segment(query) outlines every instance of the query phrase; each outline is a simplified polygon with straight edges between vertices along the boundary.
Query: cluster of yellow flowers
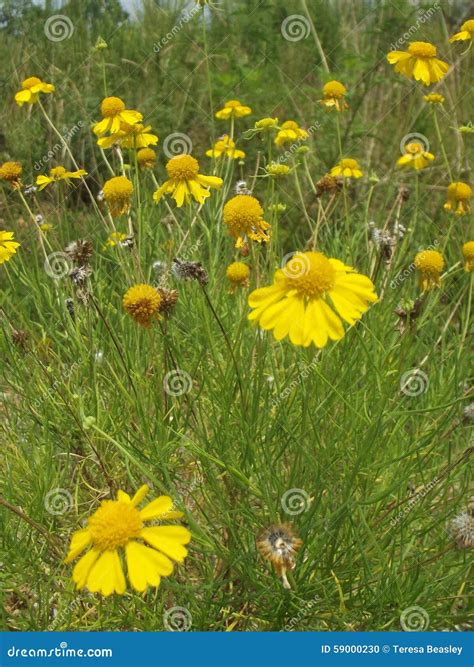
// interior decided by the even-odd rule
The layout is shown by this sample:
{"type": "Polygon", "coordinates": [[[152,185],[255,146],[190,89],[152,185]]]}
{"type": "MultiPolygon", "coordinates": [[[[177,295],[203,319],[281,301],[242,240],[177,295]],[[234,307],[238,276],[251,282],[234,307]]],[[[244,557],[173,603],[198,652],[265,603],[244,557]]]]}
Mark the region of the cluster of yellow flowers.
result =
{"type": "MultiPolygon", "coordinates": [[[[185,546],[192,538],[189,530],[179,525],[156,525],[156,521],[182,519],[183,513],[173,510],[170,497],[161,496],[142,508],[137,509],[149,488],[143,485],[132,497],[120,490],[116,500],[106,500],[89,519],[86,527],[74,533],[66,562],[71,562],[85,551],[72,572],[77,587],[104,594],[124,593],[126,584],[119,553],[123,548],[131,585],[138,592],[159,584],[161,577],[171,574],[175,562],[182,563],[187,554],[185,546]]],[[[271,284],[255,289],[248,297],[250,321],[264,330],[271,331],[277,342],[287,337],[295,346],[324,348],[329,340],[338,341],[345,335],[344,325],[353,326],[378,299],[372,280],[341,260],[315,250],[294,253],[275,273],[271,284]]],[[[100,106],[101,118],[92,128],[100,149],[130,150],[140,168],[152,170],[158,156],[153,148],[159,140],[138,110],[128,109],[121,98],[112,96],[103,99],[100,106]]],[[[225,183],[220,176],[202,174],[198,160],[190,154],[184,153],[170,158],[166,164],[167,179],[159,186],[152,172],[156,187],[152,198],[156,204],[169,195],[178,208],[195,203],[203,207],[214,189],[219,191],[225,183]]],[[[248,255],[250,242],[270,243],[272,230],[260,201],[248,191],[227,199],[222,208],[222,223],[243,258],[248,255]]],[[[437,57],[437,48],[429,42],[412,42],[406,51],[391,51],[386,57],[396,72],[427,85],[440,82],[449,71],[449,65],[437,57]]],[[[252,109],[238,100],[229,100],[215,114],[216,119],[230,123],[228,129],[205,154],[213,160],[244,160],[247,154],[237,146],[234,134],[236,121],[252,114],[252,109]]],[[[158,289],[145,282],[129,287],[122,299],[122,307],[139,325],[149,329],[159,317],[162,298],[158,289]]],[[[260,134],[279,149],[304,147],[311,133],[291,118],[280,123],[278,118],[266,117],[257,120],[246,136],[260,134]]],[[[124,170],[103,183],[103,196],[112,219],[130,214],[135,187],[124,170]]],[[[425,291],[440,286],[445,260],[441,252],[429,249],[418,252],[414,260],[420,290],[425,291]]],[[[349,109],[346,85],[332,79],[323,85],[320,105],[329,112],[343,113],[349,109]]],[[[41,104],[41,94],[53,94],[55,86],[34,76],[25,79],[15,97],[18,106],[41,104]]],[[[364,175],[358,160],[342,156],[322,179],[331,187],[351,179],[361,179],[364,175]]],[[[471,185],[455,180],[447,186],[446,211],[462,216],[470,212],[471,185]]],[[[436,158],[419,140],[408,142],[397,165],[421,171],[436,158]]],[[[40,191],[51,184],[86,178],[87,172],[79,167],[71,171],[59,164],[35,180],[40,191]]],[[[225,272],[233,290],[250,287],[250,266],[243,261],[233,261],[225,272]]],[[[15,190],[21,190],[22,165],[9,160],[0,166],[0,177],[15,190]]],[[[13,231],[0,231],[0,265],[10,260],[20,245],[14,238],[13,231]]],[[[283,160],[269,160],[264,169],[264,177],[286,177],[292,170],[283,160]]],[[[462,248],[465,272],[474,272],[474,241],[467,241],[462,248]]],[[[468,20],[449,41],[473,40],[474,20],[468,20]]],[[[115,247],[127,236],[114,228],[104,247],[115,247]]],[[[442,94],[433,92],[423,97],[429,105],[441,105],[446,100],[442,94]]]]}

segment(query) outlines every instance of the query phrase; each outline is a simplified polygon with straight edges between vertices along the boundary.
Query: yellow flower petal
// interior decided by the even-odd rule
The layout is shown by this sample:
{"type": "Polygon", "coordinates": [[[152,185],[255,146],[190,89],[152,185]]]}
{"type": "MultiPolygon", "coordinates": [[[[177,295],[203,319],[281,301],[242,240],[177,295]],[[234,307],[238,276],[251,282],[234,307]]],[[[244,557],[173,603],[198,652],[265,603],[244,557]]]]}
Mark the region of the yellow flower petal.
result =
{"type": "Polygon", "coordinates": [[[141,530],[140,535],[148,544],[157,549],[176,561],[182,562],[187,555],[187,551],[183,545],[188,543],[191,538],[190,532],[185,528],[181,526],[158,526],[154,527],[148,527],[141,530]]]}
{"type": "Polygon", "coordinates": [[[119,594],[124,594],[126,587],[126,583],[119,556],[117,550],[103,552],[99,558],[93,565],[87,578],[87,587],[91,593],[99,592],[106,596],[108,596],[115,592],[119,594]]]}

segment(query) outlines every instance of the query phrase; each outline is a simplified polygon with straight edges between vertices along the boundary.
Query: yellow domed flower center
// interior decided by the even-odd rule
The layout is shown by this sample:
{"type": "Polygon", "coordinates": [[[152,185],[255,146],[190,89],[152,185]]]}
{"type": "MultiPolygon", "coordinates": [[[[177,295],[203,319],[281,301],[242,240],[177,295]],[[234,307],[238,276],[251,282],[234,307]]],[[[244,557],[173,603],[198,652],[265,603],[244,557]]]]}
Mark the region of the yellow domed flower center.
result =
{"type": "Polygon", "coordinates": [[[418,142],[411,142],[406,145],[405,149],[407,153],[414,155],[416,155],[420,154],[424,152],[424,148],[422,144],[418,142]]]}
{"type": "Polygon", "coordinates": [[[474,19],[471,19],[462,24],[461,29],[461,30],[466,31],[472,34],[473,32],[474,34],[474,19]]]}
{"type": "Polygon", "coordinates": [[[228,279],[232,282],[244,282],[248,279],[249,275],[249,267],[245,264],[241,262],[235,262],[228,266],[226,273],[228,279]]]}
{"type": "Polygon", "coordinates": [[[278,119],[274,118],[267,117],[261,119],[255,123],[255,126],[260,129],[266,129],[274,127],[278,124],[278,119]]]}
{"type": "Polygon", "coordinates": [[[236,108],[241,106],[241,105],[240,101],[236,100],[231,100],[225,103],[225,107],[230,108],[236,108]]]}
{"type": "Polygon", "coordinates": [[[60,178],[66,173],[66,169],[62,166],[57,166],[59,167],[55,167],[50,170],[50,176],[55,179],[60,178]]]}
{"type": "Polygon", "coordinates": [[[325,97],[330,98],[339,98],[343,97],[346,93],[346,89],[344,85],[338,81],[334,80],[329,82],[324,85],[323,89],[323,93],[325,97]]]}
{"type": "Polygon", "coordinates": [[[224,223],[236,231],[248,232],[257,227],[263,216],[263,210],[257,199],[250,195],[238,195],[225,204],[223,213],[224,223]]]}
{"type": "Polygon", "coordinates": [[[103,189],[104,195],[106,200],[111,200],[126,199],[132,196],[133,186],[130,180],[123,176],[118,176],[110,179],[104,184],[103,189]]]}
{"type": "Polygon", "coordinates": [[[409,44],[408,52],[413,56],[421,58],[428,58],[435,57],[437,53],[436,47],[430,43],[424,42],[413,42],[409,44]]]}
{"type": "Polygon", "coordinates": [[[462,250],[464,258],[467,260],[472,261],[474,260],[474,241],[469,241],[471,242],[466,242],[463,246],[462,250]]]}
{"type": "Polygon", "coordinates": [[[143,524],[141,520],[139,510],[134,507],[131,503],[119,501],[104,501],[101,506],[88,520],[88,527],[90,531],[93,545],[101,551],[113,550],[118,547],[125,546],[129,540],[138,537],[143,524]]]}
{"type": "Polygon", "coordinates": [[[194,157],[185,154],[171,158],[167,164],[166,167],[169,177],[174,180],[192,180],[199,174],[199,163],[194,157]]]}
{"type": "Polygon", "coordinates": [[[9,181],[16,180],[21,176],[22,172],[22,168],[19,162],[8,161],[1,165],[0,170],[0,177],[4,179],[9,181]]]}
{"type": "Polygon", "coordinates": [[[22,82],[22,88],[26,90],[32,88],[32,87],[42,83],[40,78],[36,77],[33,76],[26,79],[22,82]]]}
{"type": "Polygon", "coordinates": [[[120,98],[116,97],[108,97],[102,100],[101,107],[101,112],[104,117],[113,117],[125,110],[125,104],[120,98]]]}
{"type": "Polygon", "coordinates": [[[341,168],[346,169],[346,168],[351,169],[357,169],[358,165],[356,160],[351,158],[341,159],[340,164],[341,168]]]}
{"type": "Polygon", "coordinates": [[[425,250],[418,253],[415,258],[415,267],[421,272],[428,275],[436,275],[440,274],[444,266],[444,259],[440,252],[433,250],[425,250]]]}
{"type": "Polygon", "coordinates": [[[304,253],[296,253],[287,263],[283,269],[288,289],[297,291],[300,296],[311,298],[319,298],[327,292],[333,287],[335,278],[335,270],[326,256],[319,252],[306,252],[304,253]]]}
{"type": "Polygon", "coordinates": [[[140,165],[149,165],[154,163],[156,159],[156,153],[153,149],[149,148],[142,148],[137,153],[137,159],[140,165]]]}
{"type": "Polygon", "coordinates": [[[462,182],[453,182],[448,187],[448,198],[454,199],[458,201],[462,201],[469,200],[472,195],[472,191],[471,187],[467,184],[462,182]]]}

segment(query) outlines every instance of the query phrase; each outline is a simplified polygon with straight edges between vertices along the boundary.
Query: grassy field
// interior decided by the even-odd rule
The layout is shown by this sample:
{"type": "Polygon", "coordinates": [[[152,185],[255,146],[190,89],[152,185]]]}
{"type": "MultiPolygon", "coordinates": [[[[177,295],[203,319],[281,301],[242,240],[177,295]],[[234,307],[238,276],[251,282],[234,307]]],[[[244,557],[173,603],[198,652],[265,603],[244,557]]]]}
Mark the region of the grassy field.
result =
{"type": "Polygon", "coordinates": [[[469,3],[343,0],[222,0],[203,4],[146,0],[134,21],[113,0],[74,0],[58,9],[4,1],[0,16],[1,90],[0,162],[20,162],[22,175],[0,183],[0,231],[12,231],[20,247],[0,266],[1,294],[0,560],[1,628],[12,630],[460,630],[469,627],[471,559],[472,517],[460,539],[451,524],[470,504],[470,455],[472,451],[472,272],[464,271],[462,245],[474,238],[473,214],[458,215],[444,207],[450,182],[473,183],[472,41],[447,41],[469,17],[469,3]],[[169,520],[190,530],[189,556],[158,587],[107,596],[74,588],[72,563],[64,563],[72,537],[105,500],[114,500],[119,489],[132,495],[145,483],[151,488],[146,500],[167,494],[184,516],[169,520]],[[310,250],[342,261],[373,281],[378,299],[342,337],[322,347],[297,345],[249,322],[249,294],[272,283],[274,272],[310,250]],[[121,97],[127,109],[139,110],[158,138],[156,166],[141,169],[134,148],[99,148],[93,128],[100,119],[102,98],[121,97]],[[179,208],[168,194],[156,203],[152,194],[167,180],[167,160],[183,152],[193,153],[202,173],[224,180],[201,205],[193,201],[179,208]],[[248,240],[238,249],[225,224],[223,209],[239,188],[256,196],[272,229],[268,244],[248,240]],[[441,81],[428,86],[396,72],[385,56],[391,50],[406,50],[411,41],[431,42],[451,68],[441,81]],[[287,585],[256,546],[262,531],[283,522],[302,540],[287,585]],[[123,307],[124,295],[134,284],[179,291],[175,307],[143,328],[123,307]],[[444,256],[439,285],[425,291],[418,281],[415,255],[428,249],[444,256]],[[134,185],[130,203],[116,216],[101,192],[108,180],[121,174],[134,185]],[[56,86],[35,103],[18,106],[14,96],[31,75],[56,86]],[[345,84],[347,108],[341,112],[321,104],[323,84],[335,79],[345,84]],[[420,171],[396,165],[413,140],[435,157],[420,171]],[[37,177],[60,165],[88,175],[33,190],[37,177]],[[223,133],[232,134],[245,159],[205,156],[223,133]],[[356,159],[364,176],[321,180],[343,157],[356,159]],[[291,119],[309,136],[275,146],[277,129],[291,119]],[[252,113],[229,121],[214,117],[228,100],[240,100],[252,113]],[[232,288],[225,271],[236,260],[250,267],[249,283],[232,288]],[[264,117],[279,118],[276,130],[255,131],[255,123],[264,117]],[[425,102],[426,93],[442,94],[443,104],[425,102]],[[273,176],[267,168],[274,161],[288,173],[273,176]],[[90,240],[81,254],[70,243],[90,240]],[[121,234],[122,243],[107,243],[114,231],[121,234]]]}

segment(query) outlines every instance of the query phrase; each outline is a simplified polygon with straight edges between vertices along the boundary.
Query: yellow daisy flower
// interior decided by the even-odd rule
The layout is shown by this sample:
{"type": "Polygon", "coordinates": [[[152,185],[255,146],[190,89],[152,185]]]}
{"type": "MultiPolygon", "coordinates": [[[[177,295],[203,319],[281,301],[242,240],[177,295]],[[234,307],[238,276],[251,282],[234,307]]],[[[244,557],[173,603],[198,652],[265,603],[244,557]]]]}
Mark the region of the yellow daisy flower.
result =
{"type": "Polygon", "coordinates": [[[453,35],[449,40],[450,44],[456,41],[472,40],[474,35],[474,19],[470,19],[463,23],[461,27],[461,31],[453,35]]]}
{"type": "Polygon", "coordinates": [[[373,283],[368,277],[355,272],[353,268],[334,258],[327,258],[322,252],[296,252],[283,268],[276,271],[272,285],[254,290],[249,297],[249,305],[253,309],[247,318],[266,330],[272,330],[276,340],[283,340],[287,335],[294,345],[308,347],[312,343],[319,348],[324,347],[329,340],[340,340],[345,333],[341,319],[352,326],[368,310],[369,304],[378,300],[373,283]]]}
{"type": "Polygon", "coordinates": [[[142,114],[135,110],[129,110],[125,109],[125,104],[119,97],[107,97],[102,100],[101,106],[102,120],[95,124],[93,128],[94,133],[99,136],[103,135],[107,133],[116,134],[120,131],[122,122],[128,125],[134,125],[140,122],[143,118],[142,114]]]}
{"type": "Polygon", "coordinates": [[[339,112],[341,112],[348,108],[348,104],[345,102],[344,98],[347,93],[346,87],[338,81],[334,80],[327,83],[323,86],[323,98],[320,102],[320,104],[331,110],[331,109],[335,109],[339,112]]]}
{"type": "Polygon", "coordinates": [[[40,78],[34,76],[26,79],[22,82],[22,90],[15,94],[15,101],[19,106],[23,106],[23,104],[33,104],[37,102],[41,92],[46,94],[54,92],[55,88],[53,84],[43,82],[40,78]]]}
{"type": "Polygon", "coordinates": [[[470,241],[463,244],[462,251],[465,262],[464,268],[466,272],[474,272],[474,241],[470,241]]]}
{"type": "Polygon", "coordinates": [[[248,287],[249,281],[250,270],[249,266],[241,262],[233,262],[227,267],[226,272],[226,276],[230,283],[233,291],[239,286],[244,287],[248,287]]]}
{"type": "Polygon", "coordinates": [[[138,284],[129,288],[123,298],[123,307],[127,312],[137,323],[146,328],[150,327],[153,320],[157,319],[161,298],[157,289],[150,285],[146,284],[138,284]]]}
{"type": "Polygon", "coordinates": [[[169,178],[153,195],[155,202],[159,202],[164,194],[170,194],[175,200],[178,207],[182,207],[183,203],[189,204],[192,197],[202,206],[206,198],[210,196],[210,192],[208,188],[214,188],[218,189],[222,187],[223,181],[221,178],[213,176],[207,176],[199,174],[199,164],[197,160],[190,155],[184,154],[171,158],[167,163],[166,168],[169,178]]]}
{"type": "Polygon", "coordinates": [[[471,209],[470,204],[470,200],[472,197],[472,189],[469,184],[462,182],[452,182],[447,189],[447,201],[444,205],[445,210],[453,211],[458,215],[464,215],[470,212],[471,209]]]}
{"type": "Polygon", "coordinates": [[[214,158],[219,158],[225,155],[230,158],[235,159],[241,159],[245,158],[245,152],[241,150],[235,148],[235,143],[229,135],[225,134],[216,141],[213,148],[206,151],[206,156],[214,158]]]}
{"type": "Polygon", "coordinates": [[[230,100],[225,103],[223,108],[215,113],[215,118],[222,120],[227,120],[231,118],[240,118],[249,115],[253,112],[250,107],[243,105],[237,100],[230,100]]]}
{"type": "Polygon", "coordinates": [[[107,137],[100,137],[96,143],[102,148],[111,148],[115,143],[125,148],[134,148],[136,149],[145,148],[151,145],[156,145],[159,140],[158,136],[151,133],[151,125],[145,126],[141,123],[137,123],[133,125],[121,122],[119,131],[107,137]]]}
{"type": "Polygon", "coordinates": [[[275,144],[280,147],[300,141],[306,140],[309,136],[307,131],[299,126],[295,121],[290,120],[283,123],[280,128],[275,139],[275,144]]]}
{"type": "Polygon", "coordinates": [[[445,98],[443,95],[435,93],[431,93],[424,96],[424,100],[428,103],[433,104],[442,104],[445,102],[445,98]]]}
{"type": "Polygon", "coordinates": [[[62,166],[58,166],[53,168],[49,171],[49,176],[43,175],[39,175],[36,180],[36,186],[38,184],[40,192],[44,188],[51,183],[61,181],[59,180],[77,179],[87,175],[86,171],[82,169],[72,172],[67,170],[62,166]]]}
{"type": "Polygon", "coordinates": [[[393,51],[388,53],[386,57],[389,63],[395,65],[395,71],[407,77],[420,81],[425,85],[429,85],[438,82],[445,76],[449,69],[449,64],[437,58],[437,50],[435,46],[427,42],[411,42],[407,51],[393,51]]]}
{"type": "Polygon", "coordinates": [[[125,240],[127,238],[127,234],[126,234],[122,232],[114,231],[109,236],[107,240],[104,245],[104,249],[108,247],[115,247],[125,240]]]}
{"type": "Polygon", "coordinates": [[[418,280],[419,290],[426,291],[434,287],[439,287],[441,283],[440,277],[445,264],[444,259],[441,253],[435,250],[423,250],[415,256],[414,264],[418,272],[418,280]]]}
{"type": "Polygon", "coordinates": [[[160,496],[139,510],[138,506],[150,489],[144,484],[132,497],[119,489],[116,500],[102,500],[100,507],[89,519],[86,527],[75,532],[72,537],[69,552],[64,563],[69,563],[80,555],[86,548],[91,547],[75,566],[73,572],[73,580],[78,590],[86,588],[92,593],[100,593],[106,597],[113,593],[124,594],[126,589],[126,582],[119,553],[124,552],[129,581],[133,589],[139,592],[145,591],[149,587],[159,587],[162,576],[168,576],[173,572],[174,562],[182,563],[188,552],[184,545],[188,544],[192,535],[184,526],[170,525],[158,525],[146,526],[144,522],[181,518],[184,514],[172,510],[173,502],[168,496],[160,496]]]}
{"type": "Polygon", "coordinates": [[[362,177],[363,173],[358,163],[355,159],[351,158],[344,158],[330,170],[330,175],[334,177],[341,176],[345,178],[355,178],[357,179],[362,177]]]}
{"type": "Polygon", "coordinates": [[[155,165],[157,157],[156,153],[153,149],[149,148],[143,148],[137,151],[137,161],[139,165],[143,169],[152,169],[155,165]]]}
{"type": "Polygon", "coordinates": [[[21,244],[15,241],[13,232],[5,231],[0,231],[0,265],[9,260],[15,254],[17,249],[21,244]]]}
{"type": "Polygon", "coordinates": [[[228,228],[229,234],[236,240],[235,247],[240,248],[244,247],[246,238],[259,242],[267,242],[271,239],[268,232],[270,225],[263,220],[263,210],[257,199],[250,195],[237,195],[226,203],[223,210],[223,219],[224,223],[228,228]]]}
{"type": "Polygon", "coordinates": [[[7,161],[0,166],[0,179],[8,182],[15,188],[19,188],[21,183],[20,179],[22,172],[22,167],[20,163],[12,161],[7,161]]]}
{"type": "Polygon", "coordinates": [[[129,212],[131,204],[131,199],[133,192],[133,185],[131,181],[124,176],[118,176],[112,178],[105,182],[103,189],[104,198],[108,204],[110,212],[113,217],[117,217],[125,214],[129,212]]]}
{"type": "Polygon", "coordinates": [[[397,160],[397,165],[403,167],[409,167],[418,171],[428,166],[429,162],[434,160],[435,156],[431,153],[425,150],[425,148],[421,142],[413,141],[405,145],[405,154],[397,160]]]}

